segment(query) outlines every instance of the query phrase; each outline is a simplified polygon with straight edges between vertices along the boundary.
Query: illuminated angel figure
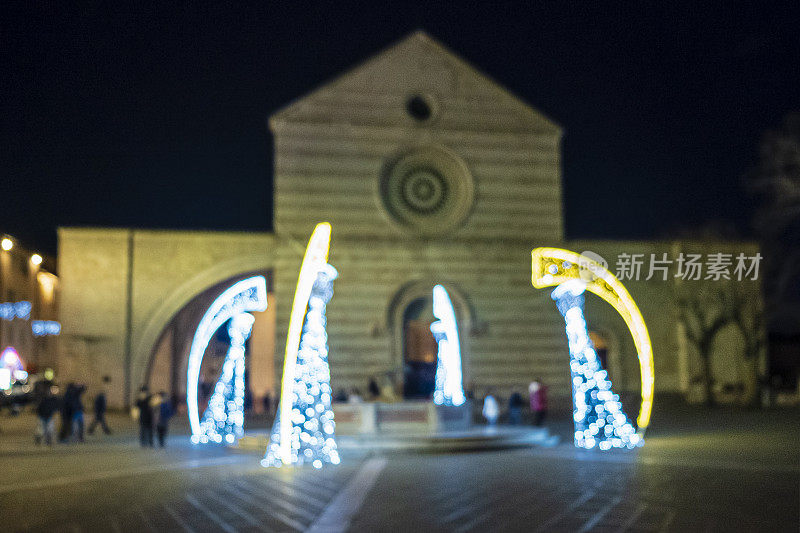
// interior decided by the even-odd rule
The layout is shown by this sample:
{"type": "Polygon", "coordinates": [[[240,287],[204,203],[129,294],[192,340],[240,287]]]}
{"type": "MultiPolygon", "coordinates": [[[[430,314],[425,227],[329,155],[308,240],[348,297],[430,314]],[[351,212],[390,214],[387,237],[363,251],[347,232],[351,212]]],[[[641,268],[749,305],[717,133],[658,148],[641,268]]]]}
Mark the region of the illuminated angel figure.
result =
{"type": "Polygon", "coordinates": [[[449,405],[458,406],[466,402],[462,382],[462,373],[460,345],[454,310],[446,290],[440,284],[433,287],[433,314],[438,320],[431,324],[430,328],[438,344],[437,368],[435,380],[434,403],[438,405],[449,405]]]}
{"type": "Polygon", "coordinates": [[[565,320],[570,354],[575,428],[574,439],[577,447],[608,449],[612,447],[633,447],[642,445],[645,431],[649,424],[653,406],[654,378],[653,349],[647,328],[638,306],[621,282],[600,263],[589,257],[567,250],[555,248],[537,248],[532,251],[532,285],[537,288],[556,287],[551,294],[565,320]],[[595,294],[611,305],[622,317],[632,336],[638,357],[641,377],[641,401],[635,429],[623,411],[617,395],[613,393],[607,372],[602,367],[589,337],[583,311],[585,290],[595,294]]]}
{"type": "Polygon", "coordinates": [[[229,393],[243,402],[244,392],[244,344],[250,334],[254,318],[247,312],[259,312],[267,309],[266,279],[262,276],[254,276],[237,282],[222,293],[211,305],[199,323],[192,342],[187,367],[187,407],[192,433],[191,439],[193,443],[221,442],[223,434],[228,442],[235,440],[236,436],[241,434],[240,416],[236,414],[238,402],[234,399],[233,405],[228,406],[229,393]],[[215,395],[212,399],[201,423],[198,402],[198,386],[203,356],[212,337],[219,328],[230,321],[230,329],[231,346],[223,365],[223,375],[215,387],[215,395]],[[224,432],[220,433],[218,424],[224,416],[225,420],[222,424],[224,432]],[[225,429],[229,422],[233,429],[232,433],[225,429]],[[228,421],[228,412],[232,415],[228,421]]]}
{"type": "Polygon", "coordinates": [[[335,438],[335,428],[333,412],[331,408],[332,392],[330,381],[326,327],[326,306],[333,294],[333,281],[337,276],[337,269],[326,263],[318,272],[311,290],[295,365],[293,379],[289,384],[291,389],[282,394],[281,403],[291,401],[291,430],[288,434],[288,458],[281,454],[284,435],[281,420],[284,410],[280,408],[273,427],[266,455],[262,462],[262,466],[280,466],[287,463],[296,464],[311,463],[316,469],[325,464],[339,464],[339,459],[335,438]]]}
{"type": "Polygon", "coordinates": [[[333,281],[337,276],[336,269],[327,263],[331,233],[331,224],[324,222],[317,225],[309,241],[301,266],[291,312],[287,337],[279,407],[262,465],[267,467],[294,464],[310,463],[316,468],[321,468],[324,463],[339,464],[339,459],[334,434],[334,416],[331,408],[332,392],[330,381],[326,327],[326,306],[333,294],[333,281]]]}
{"type": "Polygon", "coordinates": [[[586,282],[575,279],[560,284],[551,294],[565,320],[569,347],[573,397],[574,401],[573,407],[575,427],[574,440],[576,446],[586,448],[598,447],[604,450],[623,447],[633,448],[643,442],[623,411],[618,395],[612,393],[611,384],[607,377],[607,371],[603,369],[589,337],[583,311],[586,282]]]}
{"type": "Polygon", "coordinates": [[[253,315],[246,313],[240,313],[233,317],[228,328],[230,339],[230,346],[223,363],[222,373],[216,384],[207,408],[201,421],[199,438],[201,442],[210,441],[220,443],[223,439],[228,443],[232,443],[243,435],[245,380],[245,343],[250,335],[254,321],[253,315]]]}

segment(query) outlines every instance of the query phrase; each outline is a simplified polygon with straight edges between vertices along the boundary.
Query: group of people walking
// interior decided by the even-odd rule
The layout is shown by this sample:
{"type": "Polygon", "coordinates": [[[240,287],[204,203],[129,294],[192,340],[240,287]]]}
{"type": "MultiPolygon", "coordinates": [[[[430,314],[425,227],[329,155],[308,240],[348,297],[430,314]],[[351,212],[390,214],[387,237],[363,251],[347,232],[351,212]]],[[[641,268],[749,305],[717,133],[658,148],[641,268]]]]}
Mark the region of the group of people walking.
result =
{"type": "MultiPolygon", "coordinates": [[[[59,394],[59,387],[49,381],[40,383],[36,406],[37,424],[34,434],[34,442],[38,445],[44,444],[50,447],[57,440],[62,443],[74,440],[80,442],[85,442],[84,406],[82,398],[86,390],[86,385],[69,382],[63,394],[59,394]],[[55,429],[57,412],[60,416],[61,423],[57,436],[55,429]]],[[[135,417],[138,418],[140,443],[144,447],[155,447],[155,436],[160,447],[165,447],[169,421],[175,412],[171,402],[164,391],[151,395],[146,386],[142,388],[135,404],[135,417]]],[[[88,428],[88,434],[92,435],[99,426],[106,435],[112,433],[106,420],[107,402],[105,386],[111,381],[107,377],[103,379],[104,387],[95,395],[93,403],[93,419],[88,428]]]]}
{"type": "MultiPolygon", "coordinates": [[[[55,439],[55,414],[59,413],[61,422],[57,437],[59,442],[67,442],[73,439],[83,443],[85,439],[84,410],[82,397],[86,391],[86,385],[71,383],[67,385],[63,395],[59,395],[59,387],[49,381],[42,383],[39,387],[36,411],[38,421],[34,436],[34,441],[37,445],[44,444],[51,446],[55,439]]],[[[105,390],[101,389],[95,397],[94,404],[94,418],[88,429],[89,434],[93,433],[97,426],[101,427],[105,434],[110,434],[111,430],[105,420],[106,408],[106,401],[105,390]]],[[[109,378],[104,378],[104,384],[109,382],[109,378]]]]}

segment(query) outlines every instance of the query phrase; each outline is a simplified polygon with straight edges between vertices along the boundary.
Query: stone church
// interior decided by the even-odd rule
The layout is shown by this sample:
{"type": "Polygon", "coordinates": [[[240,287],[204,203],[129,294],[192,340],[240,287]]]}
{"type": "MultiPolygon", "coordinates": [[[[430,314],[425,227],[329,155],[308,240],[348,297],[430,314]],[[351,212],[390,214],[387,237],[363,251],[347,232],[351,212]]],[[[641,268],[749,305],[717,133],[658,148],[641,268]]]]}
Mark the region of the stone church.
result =
{"type": "MultiPolygon", "coordinates": [[[[142,383],[180,395],[185,391],[186,361],[194,329],[208,304],[236,280],[260,272],[269,280],[269,308],[258,316],[249,345],[248,380],[255,398],[277,391],[291,303],[304,247],[316,223],[327,220],[333,227],[330,261],[339,271],[327,315],[333,389],[365,391],[369,379],[389,380],[400,397],[424,397],[430,389],[437,348],[429,331],[431,287],[441,283],[451,295],[460,329],[465,387],[480,396],[490,390],[502,395],[525,388],[535,376],[548,384],[554,401],[570,402],[568,355],[563,322],[548,293],[531,287],[530,249],[540,246],[558,246],[612,257],[621,252],[676,256],[689,246],[709,248],[709,243],[565,241],[560,160],[561,127],[420,31],[274,114],[269,122],[274,141],[274,233],[252,233],[80,228],[59,229],[62,334],[58,370],[62,379],[79,379],[98,387],[103,375],[111,377],[110,403],[125,406],[142,383]]],[[[688,390],[698,365],[680,329],[672,281],[632,281],[628,287],[648,323],[655,351],[656,392],[688,390]]],[[[615,388],[637,391],[639,380],[635,349],[623,322],[605,303],[587,300],[587,314],[598,349],[603,351],[615,388]]],[[[728,249],[754,253],[753,244],[718,242],[713,251],[728,249]]],[[[720,382],[733,378],[733,362],[715,366],[720,382]]]]}

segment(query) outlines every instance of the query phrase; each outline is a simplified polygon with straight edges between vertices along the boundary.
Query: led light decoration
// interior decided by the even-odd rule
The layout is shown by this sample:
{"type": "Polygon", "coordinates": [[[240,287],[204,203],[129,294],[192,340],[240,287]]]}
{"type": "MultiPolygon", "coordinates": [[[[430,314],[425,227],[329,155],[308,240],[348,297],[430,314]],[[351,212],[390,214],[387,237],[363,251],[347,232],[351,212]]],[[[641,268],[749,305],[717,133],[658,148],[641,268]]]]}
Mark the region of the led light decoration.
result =
{"type": "Polygon", "coordinates": [[[15,317],[25,320],[29,319],[32,308],[32,304],[27,301],[19,301],[21,302],[10,303],[8,302],[0,304],[0,318],[7,320],[14,320],[15,317]]]}
{"type": "MultiPolygon", "coordinates": [[[[638,355],[641,377],[641,403],[637,420],[639,442],[641,442],[645,429],[649,424],[652,408],[654,385],[653,357],[652,346],[645,322],[636,304],[626,289],[613,274],[592,259],[571,251],[555,248],[537,248],[532,251],[532,285],[537,288],[556,286],[574,280],[582,281],[584,290],[594,293],[610,304],[623,318],[632,335],[638,355]]],[[[581,295],[580,315],[583,316],[581,295]]],[[[589,341],[590,349],[594,352],[589,341]]]]}
{"type": "Polygon", "coordinates": [[[198,442],[206,442],[210,441],[220,443],[223,439],[228,443],[232,443],[243,435],[245,380],[245,343],[250,335],[255,318],[250,313],[240,313],[231,319],[228,329],[230,340],[230,346],[223,363],[222,373],[216,384],[200,425],[201,431],[198,442]]]}
{"type": "Polygon", "coordinates": [[[195,333],[190,350],[187,374],[187,408],[191,426],[192,436],[192,442],[197,443],[201,441],[204,434],[200,424],[198,402],[198,385],[202,360],[205,351],[214,333],[228,320],[243,313],[250,312],[264,311],[267,307],[267,298],[266,281],[263,276],[255,276],[239,281],[223,292],[211,305],[201,320],[195,333]]]}
{"type": "Polygon", "coordinates": [[[611,385],[590,340],[583,313],[585,280],[573,279],[560,284],[551,294],[565,320],[570,354],[570,364],[572,383],[575,432],[574,441],[576,446],[590,449],[596,446],[603,450],[624,447],[632,448],[644,442],[624,413],[618,396],[612,392],[611,385]]]}
{"type": "Polygon", "coordinates": [[[433,314],[438,320],[431,324],[430,328],[438,344],[437,369],[435,379],[434,403],[438,405],[451,405],[458,406],[466,402],[462,382],[462,372],[460,346],[456,319],[452,303],[445,288],[439,284],[433,287],[433,314]]]}
{"type": "Polygon", "coordinates": [[[0,354],[0,390],[6,390],[10,388],[15,380],[23,380],[28,377],[24,369],[24,363],[14,347],[8,346],[0,354]]]}
{"type": "Polygon", "coordinates": [[[16,349],[14,347],[8,346],[0,354],[0,367],[9,369],[11,372],[24,370],[25,368],[24,364],[16,349]]]}
{"type": "Polygon", "coordinates": [[[333,294],[333,281],[337,276],[336,269],[327,263],[331,229],[327,222],[317,225],[310,239],[301,267],[291,313],[283,371],[280,403],[265,456],[261,463],[264,467],[311,463],[316,468],[321,468],[323,464],[338,464],[340,461],[336,445],[334,416],[331,408],[332,392],[330,381],[326,327],[326,306],[333,294]]]}
{"type": "Polygon", "coordinates": [[[35,337],[44,336],[59,335],[61,330],[61,326],[59,322],[55,321],[33,320],[31,323],[32,332],[35,337]]]}

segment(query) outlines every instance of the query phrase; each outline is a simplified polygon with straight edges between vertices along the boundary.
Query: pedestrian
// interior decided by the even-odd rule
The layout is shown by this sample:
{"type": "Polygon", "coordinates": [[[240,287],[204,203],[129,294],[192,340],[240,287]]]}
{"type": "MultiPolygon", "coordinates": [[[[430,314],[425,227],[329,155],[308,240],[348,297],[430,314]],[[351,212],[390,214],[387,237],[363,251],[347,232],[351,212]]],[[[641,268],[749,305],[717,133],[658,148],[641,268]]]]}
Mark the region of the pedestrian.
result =
{"type": "Polygon", "coordinates": [[[272,413],[272,393],[271,395],[268,391],[264,396],[263,403],[264,401],[264,414],[269,415],[273,414],[272,413]]]}
{"type": "Polygon", "coordinates": [[[147,386],[142,386],[135,404],[138,413],[140,444],[143,447],[154,447],[153,436],[153,412],[151,406],[151,397],[147,386]]]}
{"type": "Polygon", "coordinates": [[[519,425],[521,421],[522,406],[524,404],[522,396],[516,391],[512,393],[509,399],[509,423],[512,425],[519,425]]]}
{"type": "Polygon", "coordinates": [[[165,445],[165,441],[168,431],[168,426],[170,418],[173,416],[174,412],[172,404],[163,390],[159,394],[160,401],[154,410],[156,417],[155,424],[159,445],[163,449],[165,445]]]}
{"type": "Polygon", "coordinates": [[[368,391],[370,400],[376,400],[380,395],[380,388],[375,377],[373,375],[370,379],[368,386],[368,391]]]}
{"type": "Polygon", "coordinates": [[[361,403],[362,403],[363,400],[358,389],[357,388],[353,388],[350,393],[348,397],[348,403],[352,404],[361,403]]]}
{"type": "Polygon", "coordinates": [[[36,411],[38,419],[38,425],[34,439],[37,446],[43,442],[48,446],[52,446],[53,440],[54,428],[55,422],[54,418],[55,412],[59,410],[60,405],[60,401],[58,397],[58,388],[52,385],[49,389],[41,391],[42,396],[37,406],[36,411]]]}
{"type": "Polygon", "coordinates": [[[482,413],[487,422],[491,426],[495,426],[499,415],[499,406],[497,401],[494,396],[489,392],[485,397],[483,402],[483,406],[482,413]]]}
{"type": "Polygon", "coordinates": [[[61,423],[59,433],[59,442],[65,442],[72,436],[73,426],[73,419],[72,414],[73,400],[75,385],[74,383],[69,383],[66,388],[60,403],[60,411],[61,423]]]}
{"type": "Polygon", "coordinates": [[[529,391],[530,409],[534,416],[534,425],[538,427],[542,425],[546,416],[547,410],[547,387],[537,379],[534,379],[529,386],[529,391]]]}
{"type": "MultiPolygon", "coordinates": [[[[243,402],[243,410],[246,412],[250,412],[253,406],[253,394],[249,386],[245,391],[243,402]]],[[[163,398],[166,399],[166,397],[163,398]]]]}
{"type": "Polygon", "coordinates": [[[75,385],[70,400],[71,404],[72,422],[72,434],[77,438],[79,442],[84,442],[84,411],[81,397],[86,390],[86,386],[81,384],[82,385],[75,385]]]}
{"type": "Polygon", "coordinates": [[[96,396],[94,402],[94,418],[88,429],[88,433],[92,436],[97,425],[100,425],[106,435],[110,434],[111,431],[106,422],[105,415],[107,406],[106,393],[106,387],[110,380],[109,376],[104,376],[103,380],[104,386],[96,396]]]}

